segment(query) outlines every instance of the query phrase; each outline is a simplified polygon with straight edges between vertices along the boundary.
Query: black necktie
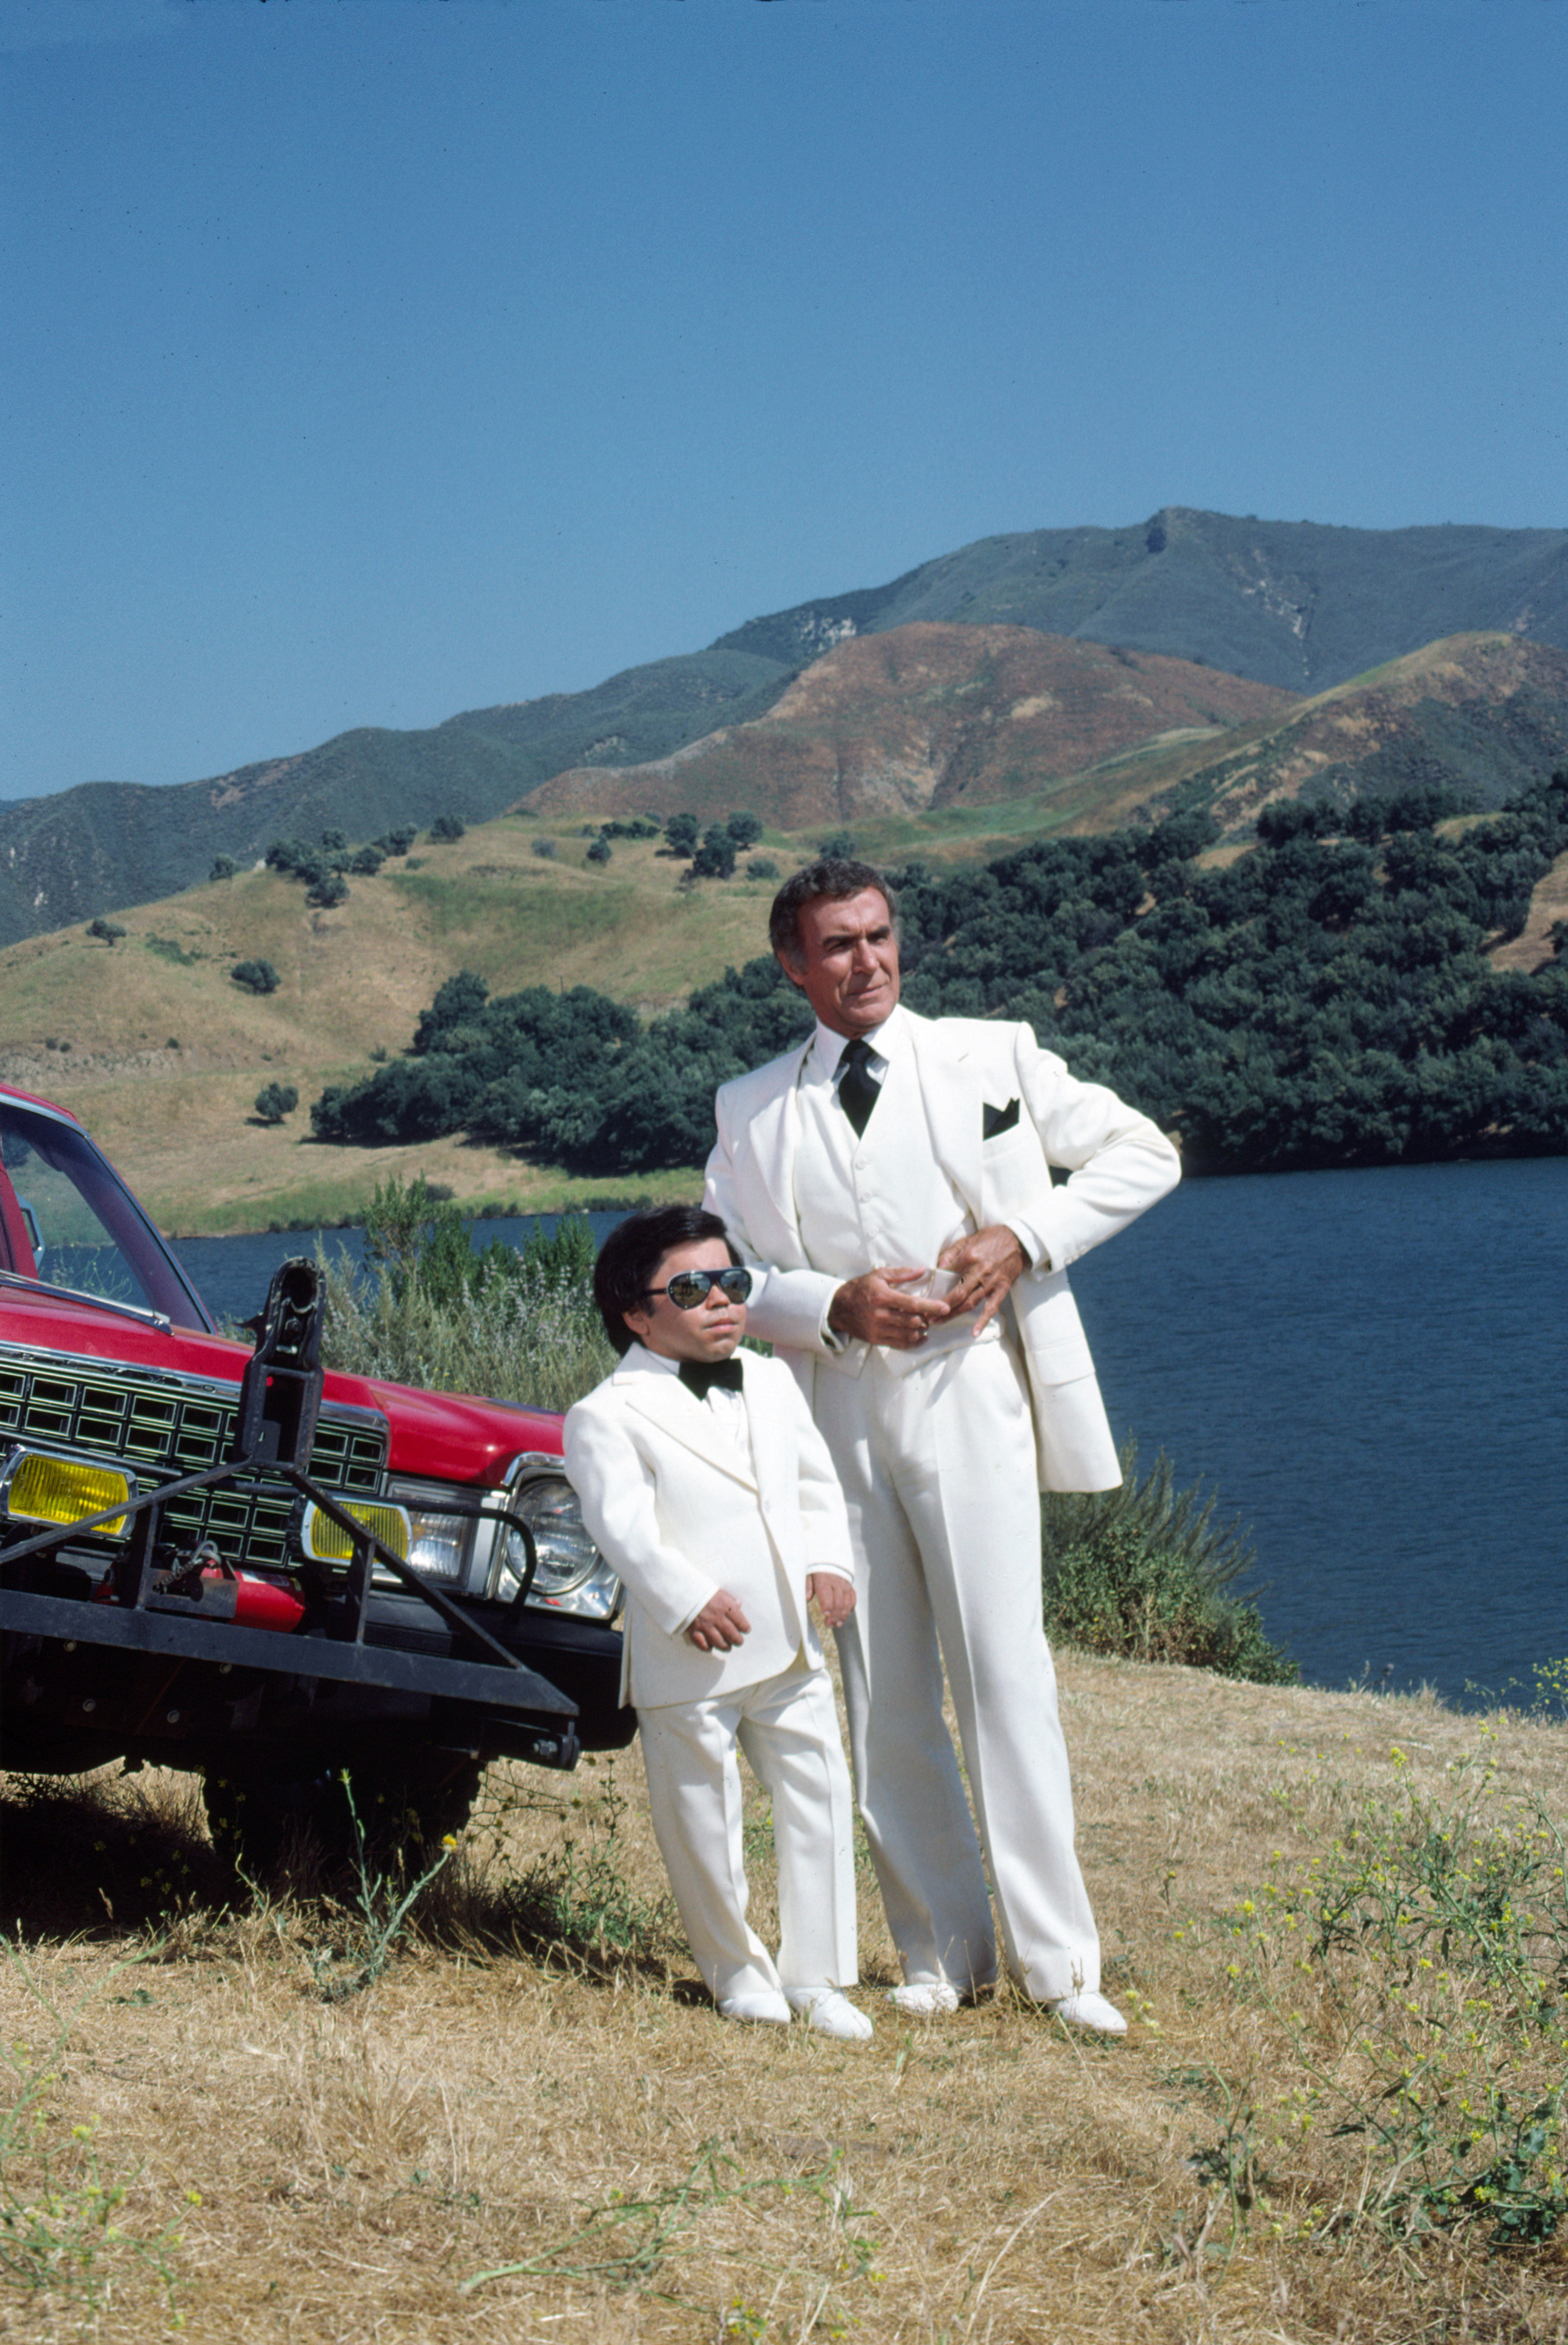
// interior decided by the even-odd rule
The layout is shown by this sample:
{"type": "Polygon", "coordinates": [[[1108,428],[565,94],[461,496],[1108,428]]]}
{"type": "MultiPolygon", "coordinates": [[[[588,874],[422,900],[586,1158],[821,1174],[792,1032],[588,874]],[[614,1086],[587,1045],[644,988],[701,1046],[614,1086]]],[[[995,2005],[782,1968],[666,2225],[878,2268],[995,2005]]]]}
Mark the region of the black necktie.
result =
{"type": "Polygon", "coordinates": [[[838,1099],[858,1136],[863,1134],[880,1093],[880,1085],[870,1074],[870,1062],[874,1054],[863,1038],[856,1036],[848,1042],[839,1060],[838,1099]]]}
{"type": "Polygon", "coordinates": [[[732,1357],[711,1364],[685,1360],[679,1364],[678,1378],[702,1401],[715,1385],[739,1394],[743,1387],[742,1368],[738,1358],[732,1357]]]}

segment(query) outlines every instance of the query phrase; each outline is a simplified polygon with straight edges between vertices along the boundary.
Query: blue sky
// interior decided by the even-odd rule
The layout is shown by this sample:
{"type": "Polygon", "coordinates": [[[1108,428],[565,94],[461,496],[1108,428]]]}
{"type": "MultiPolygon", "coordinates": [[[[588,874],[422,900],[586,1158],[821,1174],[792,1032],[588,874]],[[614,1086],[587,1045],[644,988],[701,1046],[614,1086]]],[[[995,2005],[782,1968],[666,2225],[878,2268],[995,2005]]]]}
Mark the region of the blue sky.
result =
{"type": "Polygon", "coordinates": [[[0,386],[0,795],[27,796],[93,778],[173,783],[304,747],[354,725],[424,726],[464,708],[577,688],[812,595],[876,584],[978,537],[1012,529],[1137,521],[1166,502],[1377,528],[1451,521],[1568,525],[1568,179],[1562,138],[1568,12],[1559,0],[0,0],[0,205],[5,250],[0,386]]]}

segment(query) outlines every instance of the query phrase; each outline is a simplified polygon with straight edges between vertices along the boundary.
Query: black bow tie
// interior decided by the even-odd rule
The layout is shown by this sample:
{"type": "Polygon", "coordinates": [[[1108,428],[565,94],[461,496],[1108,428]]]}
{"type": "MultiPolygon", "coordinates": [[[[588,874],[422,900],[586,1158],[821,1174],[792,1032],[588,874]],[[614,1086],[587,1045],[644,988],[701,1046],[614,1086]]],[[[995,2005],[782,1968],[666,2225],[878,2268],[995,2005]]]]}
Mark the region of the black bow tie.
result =
{"type": "Polygon", "coordinates": [[[701,1401],[715,1386],[738,1393],[742,1392],[743,1383],[741,1364],[738,1357],[731,1358],[710,1364],[687,1360],[681,1362],[678,1370],[679,1380],[701,1401]]]}
{"type": "Polygon", "coordinates": [[[838,1071],[838,1099],[858,1135],[863,1134],[880,1094],[880,1085],[870,1073],[870,1062],[874,1054],[862,1037],[852,1038],[840,1054],[838,1071]]]}

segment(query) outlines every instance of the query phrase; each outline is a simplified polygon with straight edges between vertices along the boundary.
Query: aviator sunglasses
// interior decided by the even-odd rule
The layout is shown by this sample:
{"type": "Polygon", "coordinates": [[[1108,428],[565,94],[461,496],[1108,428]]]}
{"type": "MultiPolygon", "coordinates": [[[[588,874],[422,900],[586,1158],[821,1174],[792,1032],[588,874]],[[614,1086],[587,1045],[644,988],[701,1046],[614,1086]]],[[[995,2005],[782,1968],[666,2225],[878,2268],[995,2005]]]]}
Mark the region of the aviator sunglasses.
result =
{"type": "Polygon", "coordinates": [[[744,1304],[752,1288],[752,1274],[747,1268],[732,1266],[720,1270],[689,1270],[673,1275],[662,1288],[645,1290],[644,1299],[652,1299],[664,1293],[680,1311],[693,1310],[703,1303],[716,1285],[728,1303],[744,1304]]]}

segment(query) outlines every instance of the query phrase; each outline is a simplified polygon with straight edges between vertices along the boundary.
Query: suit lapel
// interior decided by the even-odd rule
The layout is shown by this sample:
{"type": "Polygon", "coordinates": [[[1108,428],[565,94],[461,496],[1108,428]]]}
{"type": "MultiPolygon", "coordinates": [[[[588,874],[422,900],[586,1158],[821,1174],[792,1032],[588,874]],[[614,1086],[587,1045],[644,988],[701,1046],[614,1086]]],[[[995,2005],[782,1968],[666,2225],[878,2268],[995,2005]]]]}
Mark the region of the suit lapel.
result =
{"type": "Polygon", "coordinates": [[[952,1180],[979,1226],[983,1223],[983,1090],[977,1071],[962,1045],[945,1037],[934,1022],[906,1012],[930,1139],[935,1158],[952,1180]]]}
{"type": "Polygon", "coordinates": [[[785,1061],[780,1083],[750,1118],[743,1142],[752,1158],[760,1185],[764,1211],[759,1213],[748,1205],[748,1232],[761,1259],[782,1270],[808,1267],[798,1222],[795,1201],[795,1163],[799,1135],[797,1092],[800,1071],[812,1041],[785,1061]]]}
{"type": "Polygon", "coordinates": [[[684,1447],[748,1487],[757,1487],[757,1478],[705,1401],[700,1401],[676,1376],[636,1368],[617,1370],[615,1381],[629,1406],[684,1447]]]}

